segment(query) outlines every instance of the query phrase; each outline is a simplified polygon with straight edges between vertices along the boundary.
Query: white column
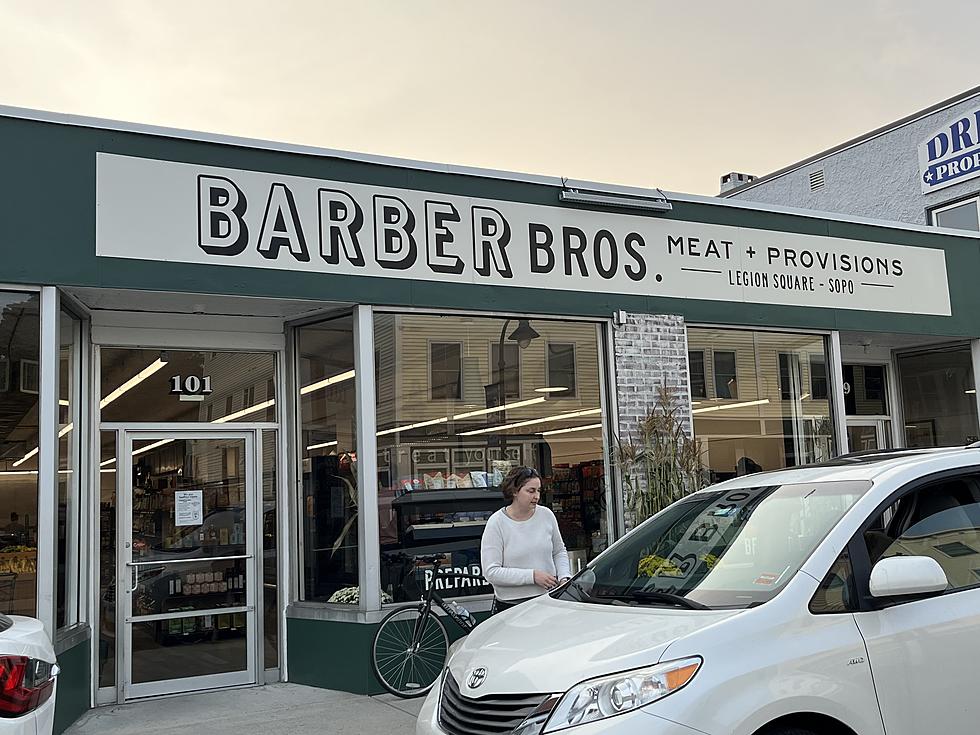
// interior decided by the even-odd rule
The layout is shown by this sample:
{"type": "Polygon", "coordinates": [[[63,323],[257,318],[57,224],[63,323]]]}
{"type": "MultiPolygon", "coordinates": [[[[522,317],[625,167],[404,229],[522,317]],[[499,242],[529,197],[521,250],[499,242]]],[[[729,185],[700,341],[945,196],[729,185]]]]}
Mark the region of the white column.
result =
{"type": "Polygon", "coordinates": [[[358,549],[360,594],[358,608],[362,611],[376,611],[381,609],[380,568],[380,549],[377,482],[376,391],[375,380],[373,311],[370,306],[362,305],[354,309],[355,384],[357,433],[358,523],[358,549]]]}
{"type": "Polygon", "coordinates": [[[58,442],[59,356],[59,299],[56,287],[44,287],[41,292],[40,322],[41,326],[40,342],[39,427],[36,584],[37,588],[37,615],[52,642],[55,636],[56,615],[55,604],[58,487],[58,442]]]}
{"type": "Polygon", "coordinates": [[[849,450],[846,426],[846,411],[844,403],[842,357],[840,335],[839,331],[832,331],[829,340],[829,353],[826,358],[829,371],[829,391],[837,451],[838,455],[847,454],[849,450]]]}

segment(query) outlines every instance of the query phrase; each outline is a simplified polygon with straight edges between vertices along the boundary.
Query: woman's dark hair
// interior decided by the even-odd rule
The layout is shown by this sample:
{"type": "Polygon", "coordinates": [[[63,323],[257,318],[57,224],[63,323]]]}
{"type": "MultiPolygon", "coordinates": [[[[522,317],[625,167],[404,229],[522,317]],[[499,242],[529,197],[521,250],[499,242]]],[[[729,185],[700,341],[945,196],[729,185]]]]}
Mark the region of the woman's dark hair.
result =
{"type": "Polygon", "coordinates": [[[504,498],[510,502],[523,486],[531,479],[536,478],[540,478],[538,471],[530,467],[518,467],[511,470],[505,478],[501,486],[501,490],[504,498]]]}

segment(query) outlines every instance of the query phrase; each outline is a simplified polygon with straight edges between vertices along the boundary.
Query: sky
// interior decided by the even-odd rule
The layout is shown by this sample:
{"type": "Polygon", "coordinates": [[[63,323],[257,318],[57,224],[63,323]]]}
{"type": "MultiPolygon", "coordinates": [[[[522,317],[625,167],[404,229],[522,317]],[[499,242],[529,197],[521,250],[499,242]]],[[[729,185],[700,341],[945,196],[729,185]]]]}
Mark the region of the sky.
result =
{"type": "Polygon", "coordinates": [[[190,0],[0,0],[0,104],[405,158],[712,195],[726,171],[765,174],[980,84],[980,61],[971,32],[980,25],[980,2],[959,0],[936,3],[876,0],[693,2],[649,0],[345,0],[190,0]]]}

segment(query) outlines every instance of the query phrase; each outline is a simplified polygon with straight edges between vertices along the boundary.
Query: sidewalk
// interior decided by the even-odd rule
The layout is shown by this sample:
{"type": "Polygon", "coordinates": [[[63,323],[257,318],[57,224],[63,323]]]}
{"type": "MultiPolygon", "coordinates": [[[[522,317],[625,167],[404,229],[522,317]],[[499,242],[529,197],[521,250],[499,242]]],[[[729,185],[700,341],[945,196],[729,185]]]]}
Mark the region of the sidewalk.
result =
{"type": "Polygon", "coordinates": [[[281,735],[321,734],[328,735],[414,735],[416,717],[423,699],[402,700],[387,694],[371,697],[292,684],[272,684],[267,686],[196,694],[91,710],[66,731],[66,735],[161,735],[203,733],[210,735],[237,735],[272,732],[281,735]]]}

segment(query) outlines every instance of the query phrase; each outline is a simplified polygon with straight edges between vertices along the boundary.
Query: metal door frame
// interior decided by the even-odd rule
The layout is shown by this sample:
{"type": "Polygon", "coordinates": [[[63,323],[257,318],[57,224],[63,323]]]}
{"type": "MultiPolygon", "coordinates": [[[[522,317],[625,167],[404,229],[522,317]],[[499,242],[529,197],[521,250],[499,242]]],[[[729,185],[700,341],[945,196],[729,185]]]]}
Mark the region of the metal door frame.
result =
{"type": "MultiPolygon", "coordinates": [[[[149,697],[237,686],[257,685],[263,649],[260,645],[262,622],[257,603],[257,587],[260,577],[261,543],[256,544],[262,534],[261,467],[261,458],[257,450],[257,430],[243,429],[214,430],[175,425],[123,427],[117,433],[117,468],[117,536],[115,609],[116,613],[116,686],[118,703],[149,697]],[[134,439],[160,440],[165,439],[240,439],[245,445],[246,537],[246,590],[245,609],[229,608],[224,610],[244,612],[246,616],[246,667],[243,671],[163,680],[137,684],[132,684],[132,606],[131,585],[134,566],[131,549],[133,510],[132,485],[132,448],[134,439]]],[[[156,616],[140,616],[140,621],[196,616],[209,613],[203,610],[156,616]]]]}

